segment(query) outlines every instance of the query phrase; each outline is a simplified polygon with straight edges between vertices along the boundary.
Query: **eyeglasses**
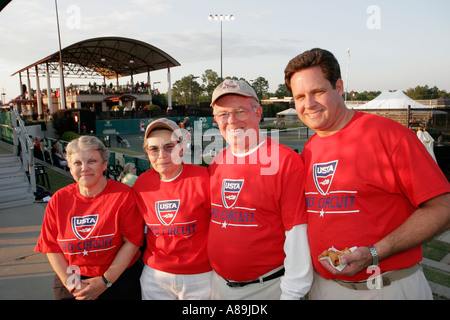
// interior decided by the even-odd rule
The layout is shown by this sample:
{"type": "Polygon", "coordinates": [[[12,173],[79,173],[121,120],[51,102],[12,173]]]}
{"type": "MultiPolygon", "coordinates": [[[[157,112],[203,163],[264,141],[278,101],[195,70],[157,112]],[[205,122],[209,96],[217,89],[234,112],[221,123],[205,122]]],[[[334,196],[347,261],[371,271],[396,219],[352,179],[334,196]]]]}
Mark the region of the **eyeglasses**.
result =
{"type": "Polygon", "coordinates": [[[215,114],[214,115],[216,119],[217,122],[223,124],[228,122],[231,113],[236,120],[240,121],[244,121],[248,120],[250,111],[255,109],[254,108],[253,106],[251,109],[247,109],[241,108],[236,110],[232,112],[219,112],[215,114]]]}
{"type": "Polygon", "coordinates": [[[160,148],[161,147],[155,146],[151,146],[147,147],[148,154],[153,157],[155,157],[159,156],[160,152],[161,149],[164,150],[165,153],[170,154],[172,153],[177,143],[170,143],[166,144],[160,148]]]}

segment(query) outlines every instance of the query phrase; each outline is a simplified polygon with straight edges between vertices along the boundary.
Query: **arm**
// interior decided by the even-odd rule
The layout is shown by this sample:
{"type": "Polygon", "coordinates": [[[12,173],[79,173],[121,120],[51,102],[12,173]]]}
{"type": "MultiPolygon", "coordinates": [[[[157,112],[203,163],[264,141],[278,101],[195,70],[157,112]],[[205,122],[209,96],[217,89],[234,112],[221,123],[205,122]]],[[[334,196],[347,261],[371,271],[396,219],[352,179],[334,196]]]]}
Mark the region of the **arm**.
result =
{"type": "MultiPolygon", "coordinates": [[[[125,241],[108,269],[105,271],[104,276],[109,282],[114,283],[128,266],[132,260],[136,253],[139,248],[125,238],[124,237],[124,241],[125,241]]],[[[74,293],[75,299],[84,300],[90,300],[95,299],[107,289],[107,288],[101,276],[92,278],[82,281],[84,283],[88,286],[79,291],[74,293]]]]}
{"type": "Polygon", "coordinates": [[[447,230],[450,226],[450,193],[446,193],[431,199],[425,202],[400,226],[374,245],[381,260],[392,255],[418,245],[447,230]]]}
{"type": "Polygon", "coordinates": [[[303,298],[308,292],[311,286],[313,278],[313,270],[310,253],[309,245],[307,237],[307,225],[305,224],[295,226],[290,230],[286,232],[286,238],[284,248],[286,256],[284,262],[285,270],[285,274],[281,279],[281,288],[282,292],[281,297],[282,300],[297,299],[303,298]]]}
{"type": "Polygon", "coordinates": [[[67,273],[67,270],[69,265],[63,253],[47,253],[46,255],[48,259],[50,264],[61,281],[66,288],[70,291],[72,289],[67,286],[68,282],[68,277],[71,275],[67,273]]]}
{"type": "MultiPolygon", "coordinates": [[[[450,193],[446,193],[431,199],[425,202],[401,225],[374,245],[380,260],[418,245],[430,239],[446,230],[450,228],[450,193]]],[[[334,274],[353,275],[371,265],[372,257],[368,247],[360,247],[349,255],[343,256],[342,263],[349,265],[340,272],[321,261],[328,270],[334,274]]]]}

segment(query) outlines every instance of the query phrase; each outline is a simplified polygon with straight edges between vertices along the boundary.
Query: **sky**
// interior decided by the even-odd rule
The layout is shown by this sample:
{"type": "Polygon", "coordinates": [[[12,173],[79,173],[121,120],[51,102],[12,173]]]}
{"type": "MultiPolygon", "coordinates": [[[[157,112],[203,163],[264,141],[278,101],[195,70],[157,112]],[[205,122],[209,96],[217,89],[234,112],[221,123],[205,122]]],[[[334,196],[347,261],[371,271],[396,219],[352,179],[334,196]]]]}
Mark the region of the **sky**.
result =
{"type": "MultiPolygon", "coordinates": [[[[269,81],[269,92],[274,92],[284,81],[284,70],[289,60],[306,50],[317,47],[332,51],[340,63],[342,76],[348,91],[404,90],[421,85],[436,86],[440,89],[450,91],[450,42],[448,38],[450,31],[450,1],[446,0],[338,0],[307,1],[301,0],[129,0],[57,0],[62,48],[86,39],[107,36],[127,37],[146,42],[166,52],[182,65],[171,69],[171,84],[187,75],[201,76],[208,68],[220,74],[220,22],[208,20],[210,14],[232,14],[236,19],[223,22],[223,76],[234,76],[251,81],[261,76],[269,81]]],[[[7,102],[20,94],[19,76],[10,77],[13,73],[59,50],[55,5],[55,0],[13,0],[0,13],[0,93],[5,93],[7,102]]],[[[167,92],[167,70],[151,71],[151,82],[161,82],[154,86],[162,92],[167,92]]],[[[134,75],[134,81],[146,81],[147,74],[134,75]]],[[[59,78],[52,78],[52,88],[59,88],[59,78]]],[[[46,77],[39,78],[41,89],[46,88],[46,77]]],[[[65,83],[84,83],[90,80],[76,80],[72,78],[65,83]]],[[[131,79],[126,77],[119,79],[120,84],[124,84],[131,79]]],[[[31,87],[36,88],[35,78],[31,77],[31,87]]]]}

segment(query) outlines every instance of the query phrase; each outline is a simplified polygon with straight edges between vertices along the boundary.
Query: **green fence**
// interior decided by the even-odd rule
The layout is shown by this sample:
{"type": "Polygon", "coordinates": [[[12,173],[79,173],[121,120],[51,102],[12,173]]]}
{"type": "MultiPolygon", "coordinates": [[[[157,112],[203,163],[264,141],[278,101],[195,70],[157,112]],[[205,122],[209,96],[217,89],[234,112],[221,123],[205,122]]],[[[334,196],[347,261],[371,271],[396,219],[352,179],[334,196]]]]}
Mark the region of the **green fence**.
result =
{"type": "Polygon", "coordinates": [[[11,113],[8,108],[1,108],[0,111],[0,139],[5,142],[12,144],[13,144],[13,132],[11,118],[11,113]]]}

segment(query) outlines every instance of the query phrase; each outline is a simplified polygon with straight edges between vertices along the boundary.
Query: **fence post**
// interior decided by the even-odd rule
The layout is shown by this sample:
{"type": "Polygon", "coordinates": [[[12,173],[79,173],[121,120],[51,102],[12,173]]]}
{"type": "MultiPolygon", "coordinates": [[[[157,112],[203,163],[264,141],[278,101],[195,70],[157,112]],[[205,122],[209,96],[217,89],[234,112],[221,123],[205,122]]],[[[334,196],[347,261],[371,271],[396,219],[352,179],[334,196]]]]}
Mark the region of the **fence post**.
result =
{"type": "Polygon", "coordinates": [[[406,118],[407,122],[407,128],[410,128],[410,110],[411,106],[409,104],[407,107],[407,120],[406,118]]]}

